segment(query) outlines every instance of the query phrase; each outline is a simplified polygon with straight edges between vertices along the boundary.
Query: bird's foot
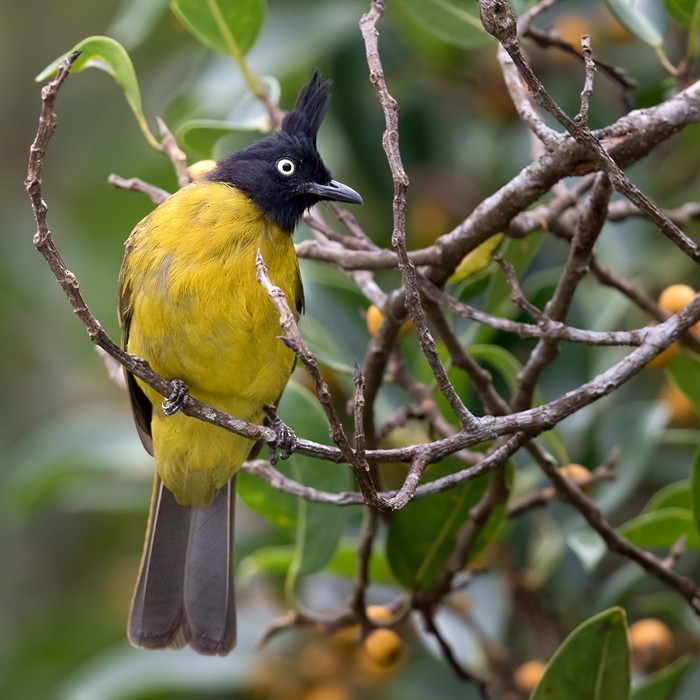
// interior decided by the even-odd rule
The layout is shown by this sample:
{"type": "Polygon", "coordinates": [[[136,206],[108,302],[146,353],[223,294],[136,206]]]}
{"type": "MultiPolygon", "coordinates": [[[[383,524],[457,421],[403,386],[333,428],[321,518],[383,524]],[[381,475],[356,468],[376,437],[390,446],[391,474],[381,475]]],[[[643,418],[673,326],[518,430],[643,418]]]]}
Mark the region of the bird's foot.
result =
{"type": "Polygon", "coordinates": [[[180,410],[185,399],[188,394],[188,386],[184,381],[177,379],[171,381],[172,390],[169,396],[163,400],[162,405],[163,411],[166,416],[171,416],[180,410]]]}
{"type": "Polygon", "coordinates": [[[276,464],[279,458],[286,460],[294,453],[298,446],[297,438],[293,430],[290,428],[278,418],[272,409],[268,407],[265,411],[270,426],[274,431],[276,436],[274,441],[269,443],[269,458],[272,465],[276,464]]]}

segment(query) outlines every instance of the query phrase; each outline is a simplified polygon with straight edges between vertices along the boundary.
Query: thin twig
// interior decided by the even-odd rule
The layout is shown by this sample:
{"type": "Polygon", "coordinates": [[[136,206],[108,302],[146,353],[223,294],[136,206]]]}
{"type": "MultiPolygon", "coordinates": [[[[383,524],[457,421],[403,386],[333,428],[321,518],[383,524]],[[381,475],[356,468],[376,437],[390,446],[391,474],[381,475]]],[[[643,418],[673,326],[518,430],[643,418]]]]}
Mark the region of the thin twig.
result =
{"type": "Polygon", "coordinates": [[[292,349],[303,364],[312,379],[317,397],[329,421],[331,437],[355,475],[367,504],[382,511],[390,510],[388,504],[378,496],[370,474],[369,465],[363,455],[353,450],[338,416],[328,387],[320,372],[317,361],[306,345],[300,333],[293,313],[288,305],[284,291],[280,288],[272,284],[260,250],[258,250],[256,256],[256,277],[270,297],[280,316],[280,325],[285,334],[284,343],[292,349]]]}
{"type": "MultiPolygon", "coordinates": [[[[540,29],[533,26],[529,26],[522,35],[536,42],[542,48],[553,47],[584,62],[584,56],[571,44],[563,40],[554,28],[540,29]]],[[[615,66],[602,60],[597,54],[594,58],[596,64],[603,73],[622,88],[624,105],[627,110],[631,109],[632,101],[632,93],[638,86],[637,81],[631,78],[623,68],[615,66]]]]}
{"type": "MultiPolygon", "coordinates": [[[[545,487],[509,504],[507,511],[507,518],[513,519],[521,515],[534,509],[545,507],[550,503],[558,498],[557,490],[553,487],[545,487]]],[[[616,479],[616,473],[605,467],[601,466],[590,472],[588,477],[575,480],[580,489],[587,489],[597,483],[616,479]]]]}
{"type": "Polygon", "coordinates": [[[638,547],[622,536],[617,531],[605,518],[598,505],[592,500],[572,481],[560,473],[555,460],[543,451],[536,455],[538,464],[553,484],[561,499],[568,502],[579,511],[593,529],[600,534],[610,552],[616,553],[635,562],[651,575],[664,582],[683,596],[696,614],[700,616],[700,587],[691,579],[664,565],[664,561],[653,554],[638,547]]]}
{"type": "Polygon", "coordinates": [[[394,187],[392,243],[398,253],[398,266],[405,284],[405,303],[415,327],[417,337],[439,387],[463,427],[475,424],[476,418],[463,403],[449,380],[447,373],[440,359],[435,342],[428,328],[424,311],[421,302],[416,269],[407,252],[406,245],[406,193],[409,183],[402,161],[399,147],[398,106],[395,100],[388,92],[378,48],[378,32],[375,25],[382,16],[384,9],[383,1],[374,0],[368,13],[361,18],[360,27],[365,44],[371,81],[378,95],[384,113],[386,128],[381,141],[391,170],[394,187]]]}
{"type": "MultiPolygon", "coordinates": [[[[597,176],[589,197],[581,211],[566,263],[555,290],[544,311],[544,318],[563,322],[573,300],[574,294],[580,282],[587,273],[594,246],[605,222],[611,191],[609,179],[603,172],[597,176]]],[[[546,337],[538,341],[518,376],[518,389],[511,403],[514,410],[520,410],[531,404],[536,385],[542,371],[555,358],[559,351],[559,340],[546,337]]]]}
{"type": "Polygon", "coordinates": [[[632,183],[594,133],[568,116],[551,97],[522,54],[517,38],[516,23],[512,8],[507,0],[478,0],[482,19],[485,29],[497,39],[515,63],[533,95],[534,99],[558,121],[580,145],[585,148],[598,167],[607,174],[614,189],[622,194],[635,204],[678,248],[696,262],[700,262],[700,247],[673,223],[655,204],[651,199],[632,183]]]}
{"type": "Polygon", "coordinates": [[[362,527],[357,551],[358,565],[351,602],[351,608],[357,617],[365,633],[371,626],[366,614],[366,591],[369,584],[369,565],[373,545],[377,530],[377,513],[375,509],[366,507],[363,511],[362,527]]]}
{"type": "Polygon", "coordinates": [[[489,700],[490,696],[486,679],[470,671],[459,662],[452,649],[440,631],[435,622],[433,615],[433,611],[427,608],[422,608],[420,611],[427,631],[431,633],[435,638],[445,658],[455,673],[459,678],[475,685],[480,695],[483,700],[489,700]]]}
{"type": "Polygon", "coordinates": [[[596,65],[593,59],[591,48],[591,40],[589,35],[582,35],[581,40],[582,54],[584,59],[585,71],[585,75],[584,86],[581,92],[581,105],[579,113],[575,116],[575,121],[582,126],[588,126],[588,116],[591,96],[593,91],[593,82],[596,65]]]}
{"type": "Polygon", "coordinates": [[[176,140],[164,121],[158,117],[156,119],[162,140],[161,144],[163,152],[170,159],[176,175],[179,188],[185,187],[192,182],[187,169],[187,156],[179,147],[176,140]]]}
{"type": "Polygon", "coordinates": [[[159,205],[171,196],[169,192],[135,177],[126,179],[114,174],[108,175],[108,183],[117,188],[143,193],[147,195],[155,205],[159,205]]]}

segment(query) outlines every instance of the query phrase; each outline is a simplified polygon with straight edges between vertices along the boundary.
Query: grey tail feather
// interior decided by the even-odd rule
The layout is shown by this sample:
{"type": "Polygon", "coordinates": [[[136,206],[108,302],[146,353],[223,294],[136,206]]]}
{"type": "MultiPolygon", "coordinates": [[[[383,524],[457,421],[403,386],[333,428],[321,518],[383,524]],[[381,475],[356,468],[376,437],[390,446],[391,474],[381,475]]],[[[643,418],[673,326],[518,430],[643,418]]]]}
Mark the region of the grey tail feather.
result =
{"type": "Polygon", "coordinates": [[[235,478],[218,492],[212,504],[205,508],[179,505],[174,496],[156,475],[145,548],[129,616],[128,635],[132,645],[148,649],[179,648],[187,644],[199,653],[209,655],[226,655],[236,644],[236,622],[233,553],[235,478]]]}

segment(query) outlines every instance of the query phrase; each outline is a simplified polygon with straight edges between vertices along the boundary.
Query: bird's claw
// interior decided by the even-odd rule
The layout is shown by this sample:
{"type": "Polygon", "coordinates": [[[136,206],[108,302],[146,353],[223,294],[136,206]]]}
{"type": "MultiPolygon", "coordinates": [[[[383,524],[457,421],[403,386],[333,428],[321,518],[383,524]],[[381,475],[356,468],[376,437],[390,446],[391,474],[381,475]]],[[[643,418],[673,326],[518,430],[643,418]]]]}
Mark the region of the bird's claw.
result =
{"type": "Polygon", "coordinates": [[[293,430],[275,416],[270,421],[270,427],[275,431],[275,437],[274,441],[269,443],[270,461],[272,465],[276,464],[279,458],[286,460],[296,451],[298,445],[297,438],[293,430]]]}
{"type": "Polygon", "coordinates": [[[177,379],[171,381],[172,389],[170,395],[163,400],[162,405],[163,412],[167,416],[171,416],[180,410],[185,399],[188,393],[188,386],[184,381],[177,379]]]}

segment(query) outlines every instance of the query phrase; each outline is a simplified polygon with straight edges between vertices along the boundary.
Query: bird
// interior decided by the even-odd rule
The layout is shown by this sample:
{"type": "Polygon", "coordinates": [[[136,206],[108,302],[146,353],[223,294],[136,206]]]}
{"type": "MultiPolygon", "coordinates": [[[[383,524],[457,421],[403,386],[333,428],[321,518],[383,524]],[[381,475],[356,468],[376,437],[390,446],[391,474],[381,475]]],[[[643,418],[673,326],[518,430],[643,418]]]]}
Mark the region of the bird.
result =
{"type": "MultiPolygon", "coordinates": [[[[138,223],[127,240],[118,285],[118,312],[124,350],[147,361],[151,368],[176,386],[181,398],[186,393],[208,405],[256,425],[277,420],[273,413],[295,365],[295,354],[280,338],[280,315],[256,277],[256,253],[260,250],[273,284],[281,288],[298,318],[304,307],[303,288],[292,235],[304,212],[322,200],[361,204],[363,198],[352,188],[333,180],[317,149],[317,134],[329,104],[331,83],[314,70],[277,131],[222,159],[205,177],[178,190],[138,223]]],[[[136,429],[145,449],[154,457],[156,468],[144,549],[130,610],[127,633],[132,646],[148,649],[189,647],[203,655],[227,655],[236,645],[236,615],[233,558],[235,480],[242,463],[258,450],[261,444],[177,411],[179,396],[164,398],[140,379],[126,371],[126,382],[136,429]]]]}

